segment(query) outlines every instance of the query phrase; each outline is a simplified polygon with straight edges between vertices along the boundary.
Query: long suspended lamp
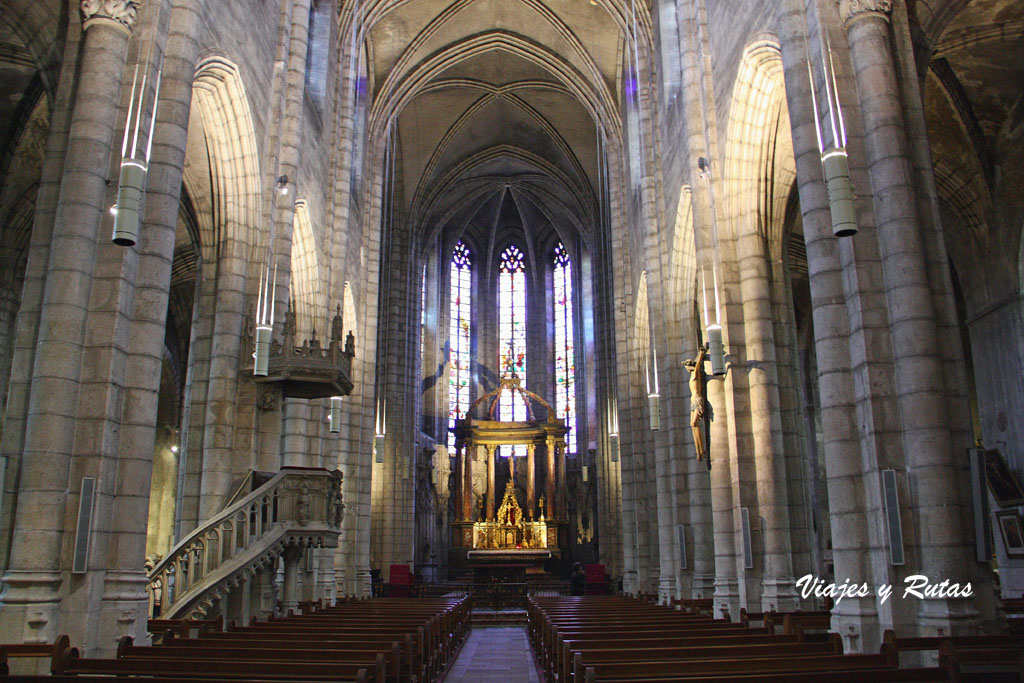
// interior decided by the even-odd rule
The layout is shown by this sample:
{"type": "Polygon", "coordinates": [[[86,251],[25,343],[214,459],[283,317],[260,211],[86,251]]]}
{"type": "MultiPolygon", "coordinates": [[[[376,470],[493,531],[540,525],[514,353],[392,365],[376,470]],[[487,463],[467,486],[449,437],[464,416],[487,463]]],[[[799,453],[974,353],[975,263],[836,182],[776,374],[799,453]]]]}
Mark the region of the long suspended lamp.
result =
{"type": "Polygon", "coordinates": [[[375,455],[375,462],[379,464],[384,462],[384,448],[386,436],[386,399],[381,399],[376,421],[373,450],[375,455]]]}
{"type": "Polygon", "coordinates": [[[720,307],[717,278],[717,268],[713,265],[714,292],[716,319],[714,324],[710,323],[707,295],[706,281],[703,267],[701,271],[705,325],[707,334],[708,356],[711,362],[712,375],[719,376],[726,374],[727,369],[725,360],[723,334],[720,322],[720,307]]]}
{"type": "Polygon", "coordinates": [[[649,413],[649,426],[652,431],[656,431],[660,430],[660,403],[659,386],[656,353],[656,347],[652,332],[648,332],[651,334],[651,358],[645,358],[645,365],[646,381],[648,393],[649,413]],[[651,371],[651,366],[653,366],[653,374],[651,371]]]}
{"type": "Polygon", "coordinates": [[[143,144],[144,151],[140,151],[139,142],[148,74],[144,74],[140,84],[138,78],[139,66],[136,65],[124,134],[116,204],[111,209],[114,219],[112,241],[121,246],[132,246],[137,243],[139,232],[142,196],[145,189],[156,121],[162,75],[162,70],[158,71],[147,143],[143,144]]]}
{"type": "Polygon", "coordinates": [[[838,86],[830,48],[827,48],[828,61],[824,80],[829,113],[829,120],[832,136],[832,142],[827,148],[823,140],[813,75],[810,60],[808,59],[808,70],[818,146],[829,199],[833,233],[837,237],[847,237],[856,234],[857,230],[853,187],[850,175],[846,144],[847,140],[844,121],[838,95],[838,86]]]}
{"type": "Polygon", "coordinates": [[[261,268],[257,307],[257,320],[255,340],[254,359],[254,376],[268,376],[269,357],[274,319],[274,303],[276,296],[277,267],[275,263],[273,274],[273,285],[269,282],[270,278],[269,264],[265,269],[266,279],[264,279],[264,272],[261,268]]]}
{"type": "Polygon", "coordinates": [[[329,400],[330,404],[329,415],[329,433],[340,433],[341,418],[342,396],[331,396],[329,400]]]}
{"type": "Polygon", "coordinates": [[[609,431],[608,435],[609,443],[609,457],[611,462],[619,462],[620,456],[620,447],[617,408],[617,401],[613,398],[609,404],[609,431]]]}

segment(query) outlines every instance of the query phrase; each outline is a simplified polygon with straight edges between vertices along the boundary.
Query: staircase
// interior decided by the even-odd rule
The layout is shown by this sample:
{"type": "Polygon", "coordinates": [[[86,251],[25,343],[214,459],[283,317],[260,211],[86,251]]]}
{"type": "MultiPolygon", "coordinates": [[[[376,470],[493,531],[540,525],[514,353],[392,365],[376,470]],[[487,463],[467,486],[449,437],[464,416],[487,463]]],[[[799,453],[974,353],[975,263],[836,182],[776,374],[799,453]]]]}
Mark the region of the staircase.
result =
{"type": "Polygon", "coordinates": [[[294,579],[298,561],[306,547],[337,548],[344,508],[342,497],[342,472],[317,468],[285,467],[267,482],[198,527],[175,546],[149,573],[150,616],[159,608],[160,619],[205,618],[216,605],[241,591],[249,590],[249,580],[265,572],[276,572],[279,557],[285,557],[284,605],[296,603],[294,579]]]}

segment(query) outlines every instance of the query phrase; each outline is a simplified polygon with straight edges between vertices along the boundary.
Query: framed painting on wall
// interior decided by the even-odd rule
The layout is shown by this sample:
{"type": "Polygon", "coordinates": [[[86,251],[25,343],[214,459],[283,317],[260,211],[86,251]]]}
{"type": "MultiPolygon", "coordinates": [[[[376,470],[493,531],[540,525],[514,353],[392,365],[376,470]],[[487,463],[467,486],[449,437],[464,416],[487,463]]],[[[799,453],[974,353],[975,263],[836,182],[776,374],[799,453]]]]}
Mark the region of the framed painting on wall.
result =
{"type": "Polygon", "coordinates": [[[995,449],[985,450],[985,471],[989,488],[998,505],[1002,507],[1024,504],[1024,491],[999,451],[995,449]]]}
{"type": "Polygon", "coordinates": [[[1005,551],[1008,558],[1024,558],[1024,529],[1022,529],[1021,516],[1015,511],[1001,511],[996,513],[997,522],[1000,530],[1005,551]]]}

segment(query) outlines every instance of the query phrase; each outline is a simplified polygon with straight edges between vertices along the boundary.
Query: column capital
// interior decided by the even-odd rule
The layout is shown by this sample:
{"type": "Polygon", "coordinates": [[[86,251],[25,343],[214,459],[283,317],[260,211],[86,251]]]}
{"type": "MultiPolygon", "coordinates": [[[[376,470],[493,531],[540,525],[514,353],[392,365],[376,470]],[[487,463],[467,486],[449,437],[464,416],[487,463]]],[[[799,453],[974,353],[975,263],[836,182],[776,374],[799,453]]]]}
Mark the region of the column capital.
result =
{"type": "Polygon", "coordinates": [[[130,34],[133,28],[141,0],[81,0],[80,7],[83,24],[83,30],[88,30],[92,25],[104,24],[116,27],[130,34]]]}
{"type": "Polygon", "coordinates": [[[863,18],[873,15],[879,16],[888,22],[892,7],[892,0],[839,0],[839,12],[844,25],[847,25],[857,19],[863,18]]]}

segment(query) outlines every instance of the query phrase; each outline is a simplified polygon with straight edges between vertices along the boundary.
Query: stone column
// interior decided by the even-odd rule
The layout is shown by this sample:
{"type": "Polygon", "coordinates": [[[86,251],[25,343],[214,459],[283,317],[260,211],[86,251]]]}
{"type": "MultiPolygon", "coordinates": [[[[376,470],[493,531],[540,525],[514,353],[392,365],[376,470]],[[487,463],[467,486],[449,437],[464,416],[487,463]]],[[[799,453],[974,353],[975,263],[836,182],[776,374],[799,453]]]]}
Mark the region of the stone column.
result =
{"type": "MultiPolygon", "coordinates": [[[[0,263],[0,409],[6,405],[8,381],[11,373],[11,360],[13,355],[15,334],[15,323],[19,307],[20,293],[22,282],[18,275],[19,266],[13,254],[4,254],[0,263]]],[[[0,488],[4,483],[0,481],[0,488]]]]}
{"type": "Polygon", "coordinates": [[[248,624],[250,609],[250,600],[251,578],[246,576],[237,583],[223,599],[225,606],[225,622],[237,626],[244,626],[248,624]]]}
{"type": "Polygon", "coordinates": [[[276,572],[273,565],[262,567],[255,577],[253,584],[253,599],[251,610],[256,618],[264,620],[275,613],[275,596],[274,579],[276,572]]]}
{"type": "MultiPolygon", "coordinates": [[[[829,205],[816,138],[814,117],[819,114],[812,109],[806,62],[806,9],[802,0],[786,0],[779,24],[786,93],[792,132],[798,187],[808,262],[817,365],[822,431],[833,545],[834,576],[838,579],[872,576],[867,549],[872,547],[866,522],[868,515],[864,498],[861,448],[850,349],[852,332],[848,306],[849,294],[845,291],[841,242],[833,237],[829,205]]],[[[843,599],[832,611],[832,630],[842,634],[846,651],[870,651],[878,645],[865,646],[865,642],[878,643],[881,635],[874,596],[843,599]]],[[[868,303],[854,302],[865,308],[868,303]]],[[[865,234],[863,226],[858,238],[865,234]]]]}
{"type": "Polygon", "coordinates": [[[281,603],[282,614],[286,615],[290,612],[298,613],[298,580],[299,564],[304,555],[302,546],[288,546],[283,553],[284,568],[283,593],[281,603]]]}
{"type": "Polygon", "coordinates": [[[454,512],[456,520],[462,520],[466,519],[466,514],[463,506],[465,485],[464,472],[464,455],[465,447],[461,442],[457,442],[455,446],[455,483],[456,489],[455,496],[455,508],[454,512]]]}
{"type": "MultiPolygon", "coordinates": [[[[138,643],[146,639],[146,622],[141,601],[146,600],[144,562],[147,528],[137,520],[147,518],[151,500],[136,493],[149,488],[156,433],[156,421],[163,357],[167,309],[192,95],[192,83],[198,51],[196,39],[201,23],[200,0],[179,1],[170,16],[162,79],[161,102],[153,134],[153,153],[149,165],[144,218],[138,244],[138,262],[128,355],[126,359],[125,383],[119,442],[117,496],[114,502],[113,525],[105,579],[103,628],[115,636],[124,635],[119,623],[125,611],[134,610],[139,616],[128,629],[138,643]]],[[[101,642],[114,642],[114,637],[102,636],[101,642]]]]}
{"type": "Polygon", "coordinates": [[[739,238],[738,252],[750,399],[750,413],[754,463],[757,481],[758,511],[765,521],[761,602],[762,611],[791,611],[799,606],[794,586],[784,448],[780,415],[777,374],[767,246],[759,233],[750,229],[739,238]]]}
{"type": "Polygon", "coordinates": [[[547,519],[552,520],[557,518],[558,509],[555,500],[555,443],[553,438],[549,438],[546,443],[547,451],[547,467],[546,490],[546,507],[545,514],[547,519]]]}
{"type": "Polygon", "coordinates": [[[465,452],[464,457],[464,466],[465,468],[463,482],[463,509],[464,519],[468,521],[473,521],[474,517],[473,509],[474,505],[473,490],[472,473],[473,453],[469,451],[464,443],[463,448],[465,452]]]}
{"type": "Polygon", "coordinates": [[[486,445],[487,460],[487,480],[486,503],[486,521],[493,521],[495,518],[495,491],[496,483],[495,460],[495,445],[486,445]]]}
{"type": "MultiPolygon", "coordinates": [[[[66,160],[55,217],[31,385],[16,514],[0,622],[0,635],[9,642],[52,642],[59,634],[60,587],[65,577],[61,562],[70,490],[77,490],[79,482],[70,480],[81,372],[81,362],[100,226],[107,194],[107,182],[118,117],[122,80],[127,48],[139,3],[125,0],[105,3],[87,2],[82,4],[84,36],[81,43],[76,96],[72,109],[66,160]]],[[[69,50],[64,59],[75,59],[69,50]]]]}
{"type": "Polygon", "coordinates": [[[531,443],[527,447],[527,518],[532,521],[535,517],[536,513],[536,486],[535,481],[536,475],[535,452],[536,445],[531,443]]]}
{"type": "MultiPolygon", "coordinates": [[[[913,181],[914,176],[889,32],[890,0],[842,0],[839,11],[847,32],[865,131],[865,144],[890,322],[897,398],[901,417],[901,438],[907,473],[899,488],[911,493],[916,528],[922,530],[914,558],[921,572],[929,576],[966,577],[970,553],[965,544],[957,506],[949,503],[958,487],[952,449],[939,338],[913,181]]],[[[919,629],[926,633],[957,632],[976,623],[978,614],[969,599],[925,598],[918,605],[919,629]]]]}
{"type": "Polygon", "coordinates": [[[559,519],[567,519],[568,511],[566,500],[567,489],[566,474],[566,445],[564,441],[558,440],[556,447],[557,457],[558,503],[557,507],[559,519]]]}

